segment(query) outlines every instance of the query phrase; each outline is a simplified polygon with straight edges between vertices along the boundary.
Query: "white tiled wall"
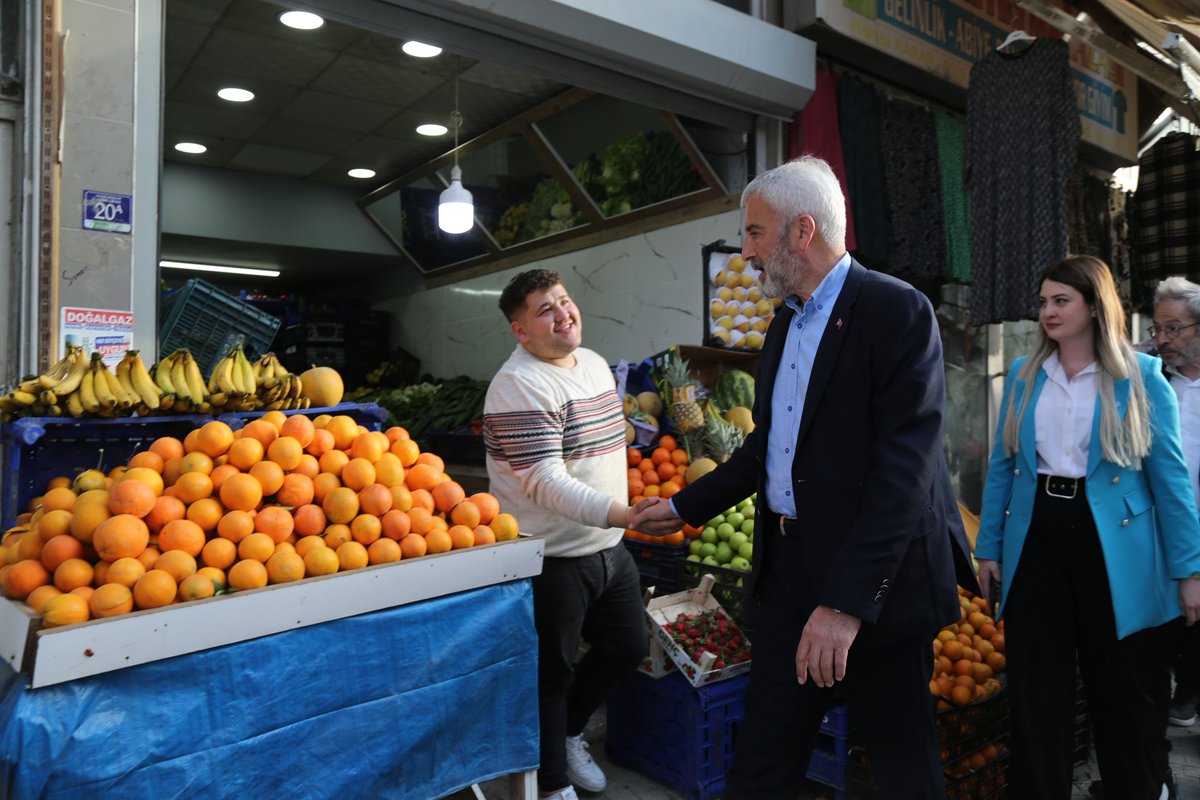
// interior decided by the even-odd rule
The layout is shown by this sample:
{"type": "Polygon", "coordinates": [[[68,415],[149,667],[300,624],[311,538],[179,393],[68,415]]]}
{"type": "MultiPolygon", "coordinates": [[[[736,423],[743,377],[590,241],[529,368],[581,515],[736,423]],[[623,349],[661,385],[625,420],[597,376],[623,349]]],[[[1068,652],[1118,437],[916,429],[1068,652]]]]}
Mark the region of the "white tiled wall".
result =
{"type": "Polygon", "coordinates": [[[583,250],[438,288],[410,293],[375,305],[393,313],[393,341],[421,359],[421,370],[440,378],[463,374],[482,379],[491,377],[517,344],[497,304],[500,292],[513,275],[528,269],[543,268],[558,271],[582,311],[583,343],[613,364],[623,358],[635,363],[674,344],[700,344],[703,331],[703,312],[701,247],[720,238],[732,245],[740,244],[740,211],[732,211],[583,250]]]}

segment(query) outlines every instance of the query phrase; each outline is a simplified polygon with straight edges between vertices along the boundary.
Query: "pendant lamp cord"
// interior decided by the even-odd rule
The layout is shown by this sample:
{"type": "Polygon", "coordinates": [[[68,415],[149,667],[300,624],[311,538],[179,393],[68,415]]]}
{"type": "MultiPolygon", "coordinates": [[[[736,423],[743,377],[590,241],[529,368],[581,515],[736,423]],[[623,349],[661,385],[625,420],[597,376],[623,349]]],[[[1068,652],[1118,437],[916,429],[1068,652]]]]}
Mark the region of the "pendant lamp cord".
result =
{"type": "Polygon", "coordinates": [[[454,109],[451,113],[450,117],[452,126],[454,130],[454,165],[457,169],[458,163],[458,139],[459,129],[462,123],[462,116],[459,110],[458,79],[457,68],[454,78],[454,109]]]}

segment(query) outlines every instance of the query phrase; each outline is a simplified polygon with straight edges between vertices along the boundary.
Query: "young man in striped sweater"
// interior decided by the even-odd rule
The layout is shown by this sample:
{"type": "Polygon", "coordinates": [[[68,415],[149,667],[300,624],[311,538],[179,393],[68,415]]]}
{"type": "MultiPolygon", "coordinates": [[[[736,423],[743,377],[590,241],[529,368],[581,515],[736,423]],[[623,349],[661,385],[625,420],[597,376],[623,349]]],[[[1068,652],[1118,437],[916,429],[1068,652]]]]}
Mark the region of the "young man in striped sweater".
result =
{"type": "Polygon", "coordinates": [[[604,790],[607,779],[588,753],[581,735],[590,717],[621,678],[636,667],[646,653],[647,641],[637,568],[621,539],[629,518],[623,412],[613,378],[604,358],[581,346],[581,315],[556,272],[538,269],[516,275],[503,291],[499,303],[519,344],[491,382],[485,403],[484,428],[490,489],[505,510],[515,514],[524,532],[545,536],[545,559],[542,574],[533,579],[535,625],[539,636],[539,697],[541,760],[538,779],[542,797],[575,800],[575,786],[596,793],[604,790]],[[591,647],[577,665],[573,664],[582,637],[591,647]]]}

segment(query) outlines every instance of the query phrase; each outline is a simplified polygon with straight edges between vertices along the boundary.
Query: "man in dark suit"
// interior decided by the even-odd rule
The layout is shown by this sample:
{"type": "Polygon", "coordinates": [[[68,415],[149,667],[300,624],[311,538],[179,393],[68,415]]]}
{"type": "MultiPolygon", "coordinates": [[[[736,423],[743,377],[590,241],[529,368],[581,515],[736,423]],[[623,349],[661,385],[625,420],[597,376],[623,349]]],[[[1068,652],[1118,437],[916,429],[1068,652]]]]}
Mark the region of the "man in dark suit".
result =
{"type": "Polygon", "coordinates": [[[754,416],[757,427],[728,462],[665,502],[644,501],[630,527],[654,533],[677,529],[679,518],[698,525],[757,490],[758,500],[751,592],[754,615],[753,665],[727,798],[781,798],[797,797],[825,708],[843,696],[864,739],[877,782],[888,798],[943,798],[943,775],[929,683],[933,670],[932,640],[939,628],[960,619],[955,581],[976,588],[942,447],[944,381],[941,343],[933,309],[926,296],[899,280],[864,269],[845,252],[845,204],[838,182],[826,162],[806,156],[758,176],[742,196],[746,238],[742,252],[762,273],[766,293],[786,299],[768,332],[759,361],[754,416]]]}

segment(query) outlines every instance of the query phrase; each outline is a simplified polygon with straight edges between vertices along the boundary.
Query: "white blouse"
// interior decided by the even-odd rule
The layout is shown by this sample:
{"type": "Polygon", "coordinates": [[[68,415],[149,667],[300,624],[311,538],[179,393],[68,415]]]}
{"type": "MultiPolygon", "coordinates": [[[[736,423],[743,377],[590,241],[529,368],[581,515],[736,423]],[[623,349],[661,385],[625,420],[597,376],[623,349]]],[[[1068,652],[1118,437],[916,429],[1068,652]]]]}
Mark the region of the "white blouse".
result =
{"type": "Polygon", "coordinates": [[[1086,477],[1092,429],[1097,401],[1099,370],[1095,360],[1069,380],[1055,352],[1044,361],[1042,367],[1048,377],[1039,396],[1035,413],[1037,468],[1039,473],[1073,478],[1086,477]]]}

